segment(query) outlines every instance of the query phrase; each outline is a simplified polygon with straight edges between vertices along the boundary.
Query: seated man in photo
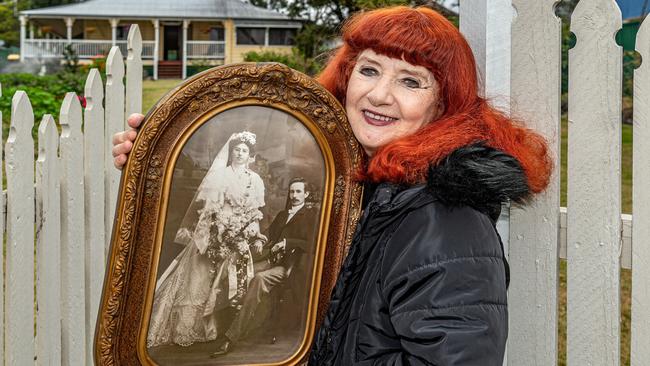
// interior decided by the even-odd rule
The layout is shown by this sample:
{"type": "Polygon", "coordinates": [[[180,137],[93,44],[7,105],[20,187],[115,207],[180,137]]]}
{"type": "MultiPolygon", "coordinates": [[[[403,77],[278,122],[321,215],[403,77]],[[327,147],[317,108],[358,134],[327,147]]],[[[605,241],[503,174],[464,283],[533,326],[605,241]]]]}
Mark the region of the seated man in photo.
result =
{"type": "MultiPolygon", "coordinates": [[[[228,353],[232,345],[244,337],[250,329],[254,327],[253,320],[259,318],[258,311],[268,309],[260,309],[260,304],[267,301],[272,290],[277,286],[287,281],[290,275],[295,276],[296,271],[303,272],[306,260],[310,260],[310,254],[313,254],[314,242],[317,225],[318,211],[306,206],[305,201],[311,193],[306,182],[303,178],[294,178],[289,182],[288,197],[286,209],[277,214],[269,228],[268,237],[271,248],[270,255],[271,268],[257,273],[251,281],[242,302],[242,306],[227,331],[219,337],[218,350],[211,355],[216,356],[228,353]]],[[[296,282],[296,290],[301,296],[306,287],[304,273],[296,282]]]]}

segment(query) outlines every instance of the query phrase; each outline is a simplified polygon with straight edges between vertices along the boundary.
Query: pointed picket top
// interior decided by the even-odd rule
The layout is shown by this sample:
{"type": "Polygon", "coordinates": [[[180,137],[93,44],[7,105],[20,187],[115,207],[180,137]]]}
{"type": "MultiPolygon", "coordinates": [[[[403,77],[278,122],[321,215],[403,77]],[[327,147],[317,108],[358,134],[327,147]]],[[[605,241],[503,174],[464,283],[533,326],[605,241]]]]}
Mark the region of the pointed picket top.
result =
{"type": "Polygon", "coordinates": [[[66,93],[61,109],[60,122],[62,129],[60,140],[61,202],[61,279],[62,313],[61,317],[62,333],[62,351],[61,364],[70,365],[83,365],[86,357],[85,303],[84,289],[85,285],[84,263],[85,259],[84,244],[85,238],[84,215],[84,187],[83,166],[84,160],[81,128],[82,114],[80,102],[75,93],[66,93]]]}
{"type": "Polygon", "coordinates": [[[636,41],[636,49],[643,59],[640,66],[634,73],[634,99],[633,154],[633,214],[632,239],[634,244],[632,248],[632,296],[631,349],[631,366],[644,366],[650,358],[650,227],[650,207],[646,204],[650,199],[650,192],[648,188],[650,180],[650,166],[647,161],[647,157],[650,152],[650,104],[648,100],[650,93],[650,20],[646,19],[639,28],[636,41]]]}
{"type": "Polygon", "coordinates": [[[60,364],[61,356],[61,316],[60,293],[61,286],[60,277],[60,202],[58,156],[58,131],[53,117],[47,113],[41,120],[38,130],[38,157],[36,167],[36,219],[37,227],[36,234],[37,242],[36,249],[37,255],[36,262],[37,266],[36,289],[38,310],[37,314],[36,351],[36,358],[39,364],[46,365],[60,364]]]}
{"type": "Polygon", "coordinates": [[[60,122],[62,129],[62,133],[61,137],[65,137],[69,136],[76,131],[81,131],[81,104],[75,92],[67,92],[61,107],[60,122]]]}
{"type": "MultiPolygon", "coordinates": [[[[84,149],[85,229],[86,240],[85,238],[86,268],[93,268],[85,273],[86,293],[86,319],[93,319],[97,316],[101,293],[106,260],[105,253],[105,209],[104,202],[105,198],[104,145],[106,141],[104,131],[105,126],[104,122],[105,118],[103,103],[104,94],[101,76],[97,69],[92,69],[89,74],[85,89],[86,107],[84,113],[84,126],[83,143],[84,149]]],[[[93,360],[93,344],[95,329],[95,321],[86,321],[86,360],[93,360]]]]}
{"type": "MultiPolygon", "coordinates": [[[[142,74],[143,74],[141,54],[142,50],[142,39],[139,28],[137,24],[131,25],[128,37],[128,56],[126,62],[126,98],[125,117],[135,113],[142,113],[142,74]]],[[[123,122],[125,130],[129,128],[125,118],[123,122]]]]}
{"type": "Polygon", "coordinates": [[[125,69],[123,60],[123,56],[118,46],[113,46],[110,51],[106,63],[106,67],[107,83],[110,83],[118,79],[121,83],[121,78],[124,78],[125,69]]]}
{"type": "Polygon", "coordinates": [[[103,95],[104,93],[101,75],[98,69],[94,68],[90,70],[90,71],[86,81],[84,90],[86,102],[86,109],[92,109],[95,105],[95,100],[99,103],[100,107],[103,100],[103,95]]]}
{"type": "Polygon", "coordinates": [[[142,37],[139,28],[138,24],[131,24],[128,35],[127,42],[128,58],[140,58],[142,50],[142,37]]]}
{"type": "Polygon", "coordinates": [[[616,32],[622,28],[622,17],[620,9],[614,0],[583,0],[578,2],[571,16],[571,23],[570,28],[572,32],[576,34],[577,41],[576,48],[581,44],[581,34],[589,35],[589,33],[596,29],[601,29],[606,26],[611,30],[610,34],[613,42],[614,41],[616,32]]]}
{"type": "Polygon", "coordinates": [[[34,291],[25,291],[26,288],[34,288],[34,223],[32,219],[35,215],[34,204],[34,144],[31,133],[34,122],[33,110],[26,93],[18,90],[13,97],[10,130],[5,149],[6,157],[5,161],[7,189],[7,229],[5,270],[6,274],[5,311],[5,363],[13,365],[26,365],[34,362],[35,344],[33,337],[34,329],[34,291]]]}
{"type": "Polygon", "coordinates": [[[31,138],[30,134],[34,124],[33,117],[33,110],[27,94],[23,91],[18,90],[14,95],[12,99],[12,111],[10,128],[7,143],[14,142],[21,136],[25,135],[31,138]]]}
{"type": "MultiPolygon", "coordinates": [[[[50,156],[44,155],[51,152],[51,146],[49,149],[46,142],[50,141],[53,137],[56,142],[58,133],[56,125],[53,116],[49,114],[43,115],[43,117],[39,125],[38,130],[38,161],[44,161],[50,156]]],[[[57,153],[56,148],[54,148],[54,153],[57,153]]]]}

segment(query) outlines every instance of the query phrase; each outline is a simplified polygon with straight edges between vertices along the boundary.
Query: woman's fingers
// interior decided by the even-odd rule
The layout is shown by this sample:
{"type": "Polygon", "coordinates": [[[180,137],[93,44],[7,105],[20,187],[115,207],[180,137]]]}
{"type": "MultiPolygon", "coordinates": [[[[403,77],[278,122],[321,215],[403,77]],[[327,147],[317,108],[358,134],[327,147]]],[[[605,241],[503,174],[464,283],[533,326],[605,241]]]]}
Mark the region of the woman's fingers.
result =
{"type": "Polygon", "coordinates": [[[133,142],[131,142],[135,139],[136,131],[134,130],[130,130],[128,131],[124,131],[120,133],[115,134],[113,138],[113,143],[112,154],[114,158],[114,165],[116,168],[121,170],[127,159],[127,154],[129,154],[133,147],[133,142]]]}
{"type": "Polygon", "coordinates": [[[144,115],[137,113],[133,113],[127,118],[127,122],[130,127],[135,129],[139,127],[144,119],[144,115]]]}
{"type": "Polygon", "coordinates": [[[128,140],[113,146],[112,150],[112,154],[115,158],[116,157],[123,154],[128,154],[131,150],[133,146],[132,142],[128,140]]]}
{"type": "Polygon", "coordinates": [[[114,165],[117,169],[121,170],[126,162],[127,158],[128,157],[124,154],[120,154],[122,155],[115,156],[114,159],[114,165]]]}
{"type": "Polygon", "coordinates": [[[133,142],[135,139],[137,135],[137,131],[135,130],[129,130],[125,131],[119,132],[113,135],[112,142],[113,145],[117,145],[127,141],[133,142]]]}
{"type": "Polygon", "coordinates": [[[112,142],[113,146],[112,150],[112,154],[114,158],[114,164],[117,169],[122,169],[127,160],[127,156],[133,148],[133,142],[135,141],[137,134],[137,129],[141,124],[144,119],[144,115],[137,113],[133,113],[127,119],[127,123],[132,129],[120,132],[113,135],[112,142]]]}

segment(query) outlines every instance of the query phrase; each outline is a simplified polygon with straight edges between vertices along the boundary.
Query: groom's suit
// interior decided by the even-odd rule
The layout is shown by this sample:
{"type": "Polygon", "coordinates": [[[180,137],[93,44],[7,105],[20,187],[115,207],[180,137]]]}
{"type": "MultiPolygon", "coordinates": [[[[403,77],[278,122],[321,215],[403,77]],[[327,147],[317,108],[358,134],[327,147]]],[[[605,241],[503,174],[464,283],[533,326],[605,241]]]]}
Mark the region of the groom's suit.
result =
{"type": "Polygon", "coordinates": [[[286,241],[284,258],[279,261],[270,269],[256,273],[249,285],[240,310],[225,335],[231,340],[235,342],[244,337],[251,327],[251,321],[255,316],[261,302],[268,299],[270,293],[273,288],[287,279],[289,270],[292,278],[296,279],[291,285],[299,294],[299,298],[303,297],[307,261],[313,259],[312,253],[315,247],[315,238],[318,227],[317,222],[318,215],[315,209],[303,206],[287,221],[290,214],[288,210],[281,211],[274,219],[268,230],[269,246],[271,247],[282,240],[286,241]]]}

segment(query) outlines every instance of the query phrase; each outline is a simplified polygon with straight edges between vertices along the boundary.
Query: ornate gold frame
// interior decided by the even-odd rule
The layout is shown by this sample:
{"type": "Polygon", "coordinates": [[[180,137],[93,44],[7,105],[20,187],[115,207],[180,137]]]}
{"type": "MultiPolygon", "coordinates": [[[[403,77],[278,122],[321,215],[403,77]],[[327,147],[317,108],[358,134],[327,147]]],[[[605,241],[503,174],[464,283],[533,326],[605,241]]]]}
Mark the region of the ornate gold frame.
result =
{"type": "Polygon", "coordinates": [[[214,68],[200,74],[185,82],[162,98],[146,116],[123,173],[106,276],[95,336],[95,362],[99,365],[155,365],[146,350],[146,337],[168,199],[174,165],[182,147],[193,132],[213,116],[228,109],[248,105],[259,105],[275,108],[291,114],[306,126],[315,138],[323,153],[327,170],[317,252],[317,263],[312,287],[310,305],[307,324],[308,328],[299,351],[282,365],[296,365],[305,361],[317,326],[323,319],[339,269],[360,214],[361,185],[354,181],[353,174],[359,167],[363,156],[347,122],[343,108],[333,96],[312,79],[281,64],[259,64],[245,63],[214,68]]]}

